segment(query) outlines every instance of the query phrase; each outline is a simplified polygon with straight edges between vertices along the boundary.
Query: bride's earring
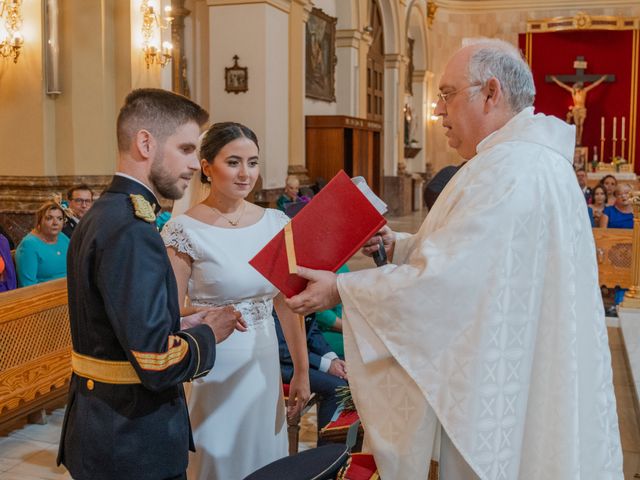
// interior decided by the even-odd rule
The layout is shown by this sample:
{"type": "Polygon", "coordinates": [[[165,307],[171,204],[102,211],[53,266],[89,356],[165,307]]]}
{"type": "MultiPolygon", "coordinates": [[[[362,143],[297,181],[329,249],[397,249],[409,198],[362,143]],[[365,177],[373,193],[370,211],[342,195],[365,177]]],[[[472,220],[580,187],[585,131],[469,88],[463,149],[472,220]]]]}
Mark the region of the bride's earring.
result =
{"type": "Polygon", "coordinates": [[[209,176],[207,176],[207,180],[210,184],[211,182],[211,177],[209,176]]]}

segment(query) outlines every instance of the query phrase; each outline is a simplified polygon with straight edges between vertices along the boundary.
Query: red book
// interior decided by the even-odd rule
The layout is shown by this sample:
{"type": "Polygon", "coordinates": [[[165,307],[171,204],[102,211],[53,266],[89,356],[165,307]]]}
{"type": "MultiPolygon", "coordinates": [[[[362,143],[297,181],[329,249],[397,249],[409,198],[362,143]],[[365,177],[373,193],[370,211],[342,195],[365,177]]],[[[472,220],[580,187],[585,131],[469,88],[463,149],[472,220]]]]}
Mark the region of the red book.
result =
{"type": "MultiPolygon", "coordinates": [[[[297,265],[314,269],[336,271],[372,236],[387,222],[352,181],[344,171],[340,171],[291,221],[297,265]]],[[[287,297],[291,297],[303,291],[307,284],[307,280],[289,272],[284,230],[276,235],[249,263],[283,293],[287,297]]]]}

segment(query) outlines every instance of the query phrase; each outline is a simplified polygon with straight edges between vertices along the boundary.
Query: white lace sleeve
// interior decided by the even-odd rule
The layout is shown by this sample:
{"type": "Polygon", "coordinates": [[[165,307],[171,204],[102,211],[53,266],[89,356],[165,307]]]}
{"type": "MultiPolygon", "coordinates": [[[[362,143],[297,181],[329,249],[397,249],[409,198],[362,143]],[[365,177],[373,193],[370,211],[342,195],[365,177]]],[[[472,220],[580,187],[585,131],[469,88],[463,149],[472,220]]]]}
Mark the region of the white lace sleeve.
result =
{"type": "Polygon", "coordinates": [[[197,260],[199,257],[195,248],[194,248],[190,238],[185,232],[182,224],[178,222],[173,221],[166,224],[161,233],[165,246],[175,248],[178,252],[186,254],[194,260],[197,260]]]}
{"type": "Polygon", "coordinates": [[[290,222],[291,219],[283,212],[281,210],[275,209],[269,209],[273,212],[277,222],[281,224],[280,227],[283,228],[286,224],[290,222]]]}

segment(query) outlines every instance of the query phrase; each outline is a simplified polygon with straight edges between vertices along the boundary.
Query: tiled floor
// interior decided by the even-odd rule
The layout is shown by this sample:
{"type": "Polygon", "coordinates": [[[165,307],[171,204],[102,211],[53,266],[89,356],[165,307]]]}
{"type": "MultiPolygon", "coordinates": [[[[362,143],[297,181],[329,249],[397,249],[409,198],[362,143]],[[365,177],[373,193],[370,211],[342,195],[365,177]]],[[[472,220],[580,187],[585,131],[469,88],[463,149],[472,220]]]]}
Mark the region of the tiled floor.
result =
{"type": "Polygon", "coordinates": [[[4,437],[0,437],[0,480],[24,480],[53,479],[58,480],[71,478],[65,468],[55,466],[60,433],[64,412],[62,408],[48,415],[48,423],[44,425],[31,424],[4,437]]]}
{"type": "MultiPolygon", "coordinates": [[[[47,425],[29,425],[0,438],[0,480],[58,480],[71,478],[64,468],[59,468],[55,466],[60,429],[63,417],[63,408],[50,413],[47,425]]],[[[623,447],[625,479],[630,480],[640,471],[640,426],[635,401],[634,383],[629,370],[620,330],[615,321],[609,321],[609,340],[611,351],[618,413],[623,447]]],[[[302,420],[300,436],[300,451],[316,446],[316,410],[312,409],[302,420]]],[[[423,217],[420,211],[412,215],[392,219],[388,222],[393,230],[414,232],[418,229],[423,217]]],[[[371,259],[358,254],[349,261],[349,265],[352,270],[374,267],[371,259]]]]}

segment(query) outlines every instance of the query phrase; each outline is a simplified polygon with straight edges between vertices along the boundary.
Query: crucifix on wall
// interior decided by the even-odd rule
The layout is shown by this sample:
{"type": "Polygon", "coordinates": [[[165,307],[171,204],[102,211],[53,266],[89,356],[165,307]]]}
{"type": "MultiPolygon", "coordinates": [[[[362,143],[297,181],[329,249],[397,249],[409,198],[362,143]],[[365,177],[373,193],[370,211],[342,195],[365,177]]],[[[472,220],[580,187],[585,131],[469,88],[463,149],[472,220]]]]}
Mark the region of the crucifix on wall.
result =
{"type": "Polygon", "coordinates": [[[609,74],[584,74],[588,64],[583,56],[577,56],[573,66],[576,71],[575,75],[546,75],[545,80],[548,83],[555,83],[572,94],[573,106],[570,107],[567,116],[567,122],[575,124],[576,128],[576,146],[582,145],[582,136],[587,113],[586,103],[587,93],[594,88],[604,82],[615,82],[615,75],[609,74]],[[591,82],[591,84],[585,87],[585,82],[591,82]],[[571,85],[565,82],[573,83],[571,85]]]}

